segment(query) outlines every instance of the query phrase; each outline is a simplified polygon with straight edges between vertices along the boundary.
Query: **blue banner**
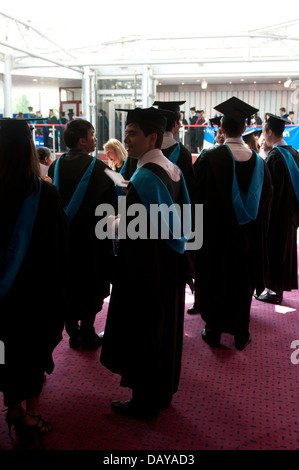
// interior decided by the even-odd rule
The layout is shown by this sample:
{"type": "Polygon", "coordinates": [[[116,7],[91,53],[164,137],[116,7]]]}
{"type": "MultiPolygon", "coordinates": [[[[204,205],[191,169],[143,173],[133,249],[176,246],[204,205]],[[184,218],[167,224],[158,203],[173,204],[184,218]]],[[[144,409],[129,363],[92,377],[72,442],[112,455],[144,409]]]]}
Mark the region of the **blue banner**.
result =
{"type": "Polygon", "coordinates": [[[218,129],[218,128],[210,126],[206,126],[205,128],[204,139],[204,148],[209,148],[213,146],[214,144],[215,134],[215,130],[218,129]]]}
{"type": "Polygon", "coordinates": [[[288,124],[285,128],[283,135],[283,137],[287,144],[291,146],[297,150],[299,150],[299,126],[297,125],[292,125],[288,126],[288,124]]]}

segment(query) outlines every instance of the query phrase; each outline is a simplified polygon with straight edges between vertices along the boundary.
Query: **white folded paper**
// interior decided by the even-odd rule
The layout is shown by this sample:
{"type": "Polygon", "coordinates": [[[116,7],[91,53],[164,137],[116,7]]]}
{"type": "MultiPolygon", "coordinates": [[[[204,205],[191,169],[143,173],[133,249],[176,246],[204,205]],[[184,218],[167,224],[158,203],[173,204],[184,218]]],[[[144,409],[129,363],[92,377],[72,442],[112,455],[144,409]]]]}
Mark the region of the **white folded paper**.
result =
{"type": "Polygon", "coordinates": [[[107,169],[104,170],[107,175],[117,186],[122,187],[127,187],[127,183],[125,183],[125,181],[123,177],[120,173],[114,171],[107,168],[107,169]]]}

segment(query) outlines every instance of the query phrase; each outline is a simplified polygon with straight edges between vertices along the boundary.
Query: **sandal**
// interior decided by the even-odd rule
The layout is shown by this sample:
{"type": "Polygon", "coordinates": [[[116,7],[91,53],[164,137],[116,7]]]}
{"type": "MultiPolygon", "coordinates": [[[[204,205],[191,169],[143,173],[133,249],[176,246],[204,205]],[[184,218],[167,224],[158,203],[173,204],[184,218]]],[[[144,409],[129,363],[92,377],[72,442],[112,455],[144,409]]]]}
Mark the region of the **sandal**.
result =
{"type": "Polygon", "coordinates": [[[34,425],[30,425],[26,424],[25,425],[23,421],[23,427],[27,429],[27,430],[31,430],[36,432],[40,435],[44,435],[52,430],[52,428],[51,424],[43,419],[41,415],[33,415],[26,412],[24,416],[29,416],[35,418],[38,422],[34,425]]]}

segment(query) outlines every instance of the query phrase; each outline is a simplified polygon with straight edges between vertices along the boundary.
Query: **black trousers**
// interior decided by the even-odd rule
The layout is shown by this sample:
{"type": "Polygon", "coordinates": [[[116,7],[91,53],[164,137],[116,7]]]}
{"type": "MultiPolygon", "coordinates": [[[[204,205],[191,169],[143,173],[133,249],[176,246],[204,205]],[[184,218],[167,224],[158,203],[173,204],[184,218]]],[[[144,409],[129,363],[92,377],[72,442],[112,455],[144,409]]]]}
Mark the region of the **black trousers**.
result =
{"type": "Polygon", "coordinates": [[[92,338],[95,334],[94,324],[96,315],[92,314],[94,315],[89,315],[80,320],[70,320],[66,321],[65,326],[66,331],[70,337],[75,338],[88,339],[92,338]]]}

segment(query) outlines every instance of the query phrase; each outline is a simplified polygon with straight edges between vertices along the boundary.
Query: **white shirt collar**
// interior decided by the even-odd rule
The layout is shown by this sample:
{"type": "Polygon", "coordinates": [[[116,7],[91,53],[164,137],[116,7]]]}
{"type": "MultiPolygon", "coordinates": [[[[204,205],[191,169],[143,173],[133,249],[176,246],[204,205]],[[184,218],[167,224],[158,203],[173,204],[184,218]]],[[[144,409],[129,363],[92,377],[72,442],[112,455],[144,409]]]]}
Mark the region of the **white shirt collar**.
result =
{"type": "Polygon", "coordinates": [[[273,143],[273,148],[279,146],[287,146],[287,144],[283,139],[279,141],[274,144],[273,143]]]}
{"type": "Polygon", "coordinates": [[[228,137],[225,141],[224,143],[227,144],[227,143],[242,144],[240,145],[244,146],[244,142],[242,138],[240,137],[228,137]]]}
{"type": "Polygon", "coordinates": [[[156,164],[162,167],[167,173],[170,178],[174,181],[180,181],[180,172],[179,168],[172,163],[163,154],[161,150],[156,148],[151,150],[147,152],[139,159],[138,158],[137,168],[140,168],[146,164],[151,162],[156,164]]]}
{"type": "Polygon", "coordinates": [[[165,131],[163,135],[162,149],[165,149],[170,147],[176,144],[177,142],[174,138],[173,133],[169,131],[165,131]]]}

